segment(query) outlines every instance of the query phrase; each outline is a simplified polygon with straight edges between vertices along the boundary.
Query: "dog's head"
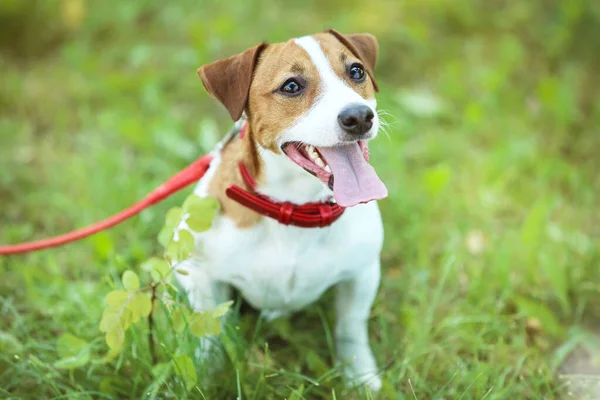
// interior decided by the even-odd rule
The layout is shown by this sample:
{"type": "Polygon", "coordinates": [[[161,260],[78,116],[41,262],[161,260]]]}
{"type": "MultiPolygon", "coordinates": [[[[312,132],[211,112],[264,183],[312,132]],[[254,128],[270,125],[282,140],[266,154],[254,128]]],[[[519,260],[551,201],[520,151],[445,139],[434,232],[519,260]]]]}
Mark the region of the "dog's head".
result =
{"type": "Polygon", "coordinates": [[[333,30],[272,45],[262,43],[242,53],[200,68],[198,72],[206,89],[226,107],[234,121],[239,119],[245,110],[251,129],[252,139],[263,148],[278,154],[282,152],[294,162],[333,189],[336,200],[341,206],[350,206],[387,196],[387,190],[368,162],[367,141],[378,135],[379,123],[374,94],[378,89],[373,73],[377,58],[378,46],[375,37],[369,34],[343,35],[333,30]]]}

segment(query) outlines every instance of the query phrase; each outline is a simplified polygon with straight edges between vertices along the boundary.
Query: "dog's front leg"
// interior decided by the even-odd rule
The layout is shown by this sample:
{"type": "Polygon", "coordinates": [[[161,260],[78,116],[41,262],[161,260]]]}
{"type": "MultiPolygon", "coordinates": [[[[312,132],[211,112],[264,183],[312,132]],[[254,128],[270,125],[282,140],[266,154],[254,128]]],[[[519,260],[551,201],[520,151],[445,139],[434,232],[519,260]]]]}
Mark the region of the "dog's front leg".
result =
{"type": "MultiPolygon", "coordinates": [[[[205,261],[197,258],[192,258],[178,264],[176,270],[184,270],[187,274],[176,274],[181,287],[185,290],[191,307],[195,312],[199,312],[211,310],[218,305],[231,299],[231,287],[227,284],[213,279],[208,272],[209,268],[205,261]]],[[[219,355],[214,350],[217,337],[212,337],[206,336],[200,339],[199,346],[196,351],[196,357],[200,360],[206,362],[213,359],[219,355]]]]}
{"type": "Polygon", "coordinates": [[[378,391],[381,387],[381,380],[378,375],[377,365],[369,344],[367,321],[379,286],[380,278],[380,263],[378,259],[369,267],[363,270],[350,280],[340,282],[337,286],[336,306],[337,316],[337,323],[335,331],[338,360],[346,364],[345,372],[352,384],[367,384],[371,390],[378,391]]]}

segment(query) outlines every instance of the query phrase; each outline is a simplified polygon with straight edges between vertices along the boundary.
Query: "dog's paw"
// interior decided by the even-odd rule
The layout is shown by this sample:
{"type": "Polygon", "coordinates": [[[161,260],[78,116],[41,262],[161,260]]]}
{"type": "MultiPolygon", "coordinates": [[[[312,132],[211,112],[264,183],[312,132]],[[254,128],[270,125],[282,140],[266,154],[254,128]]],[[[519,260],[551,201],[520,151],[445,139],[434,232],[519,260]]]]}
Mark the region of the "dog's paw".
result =
{"type": "Polygon", "coordinates": [[[378,371],[374,370],[368,372],[358,373],[354,368],[348,367],[345,370],[345,376],[346,376],[348,385],[352,387],[366,387],[373,393],[379,392],[382,386],[382,382],[380,377],[378,375],[378,371]]]}
{"type": "Polygon", "coordinates": [[[382,382],[378,375],[373,374],[369,379],[368,377],[364,383],[371,391],[371,392],[375,393],[380,391],[382,387],[382,382]]]}
{"type": "Polygon", "coordinates": [[[339,360],[345,364],[344,371],[349,386],[366,386],[374,393],[379,391],[382,386],[382,382],[379,376],[379,371],[369,345],[349,344],[339,346],[338,355],[339,360]]]}

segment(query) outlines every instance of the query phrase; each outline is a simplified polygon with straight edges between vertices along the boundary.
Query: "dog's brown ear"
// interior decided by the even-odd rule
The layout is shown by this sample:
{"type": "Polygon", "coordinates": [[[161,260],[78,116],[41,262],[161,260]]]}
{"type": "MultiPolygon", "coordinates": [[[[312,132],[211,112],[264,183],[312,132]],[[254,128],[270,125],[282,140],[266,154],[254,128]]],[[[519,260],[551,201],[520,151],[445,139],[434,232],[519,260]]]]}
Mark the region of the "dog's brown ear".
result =
{"type": "Polygon", "coordinates": [[[261,52],[268,45],[263,42],[249,49],[244,52],[202,67],[198,69],[198,73],[206,90],[213,96],[223,104],[230,114],[233,120],[236,121],[240,118],[247,104],[249,92],[254,70],[261,52]]]}
{"type": "Polygon", "coordinates": [[[378,44],[377,39],[373,35],[366,33],[344,35],[332,29],[328,29],[327,32],[333,35],[352,52],[355,56],[361,60],[373,83],[375,91],[380,91],[374,77],[374,71],[378,56],[378,44]]]}

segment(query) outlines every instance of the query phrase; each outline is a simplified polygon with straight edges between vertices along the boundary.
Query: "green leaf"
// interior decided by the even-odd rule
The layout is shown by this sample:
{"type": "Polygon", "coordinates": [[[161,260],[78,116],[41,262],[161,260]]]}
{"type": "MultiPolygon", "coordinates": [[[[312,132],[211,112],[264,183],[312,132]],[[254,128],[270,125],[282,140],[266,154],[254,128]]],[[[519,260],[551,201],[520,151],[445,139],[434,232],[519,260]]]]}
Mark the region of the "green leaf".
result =
{"type": "Polygon", "coordinates": [[[63,358],[57,361],[53,364],[55,368],[62,369],[73,369],[81,367],[86,365],[90,360],[90,353],[87,349],[82,351],[78,354],[74,356],[63,358]]]}
{"type": "Polygon", "coordinates": [[[190,215],[186,220],[188,227],[192,230],[197,233],[206,231],[211,227],[214,217],[209,215],[190,215]]]}
{"type": "Polygon", "coordinates": [[[181,208],[175,207],[170,209],[167,213],[165,223],[158,236],[158,240],[160,244],[165,248],[172,239],[174,230],[177,226],[181,220],[183,212],[181,208]]]}
{"type": "Polygon", "coordinates": [[[520,297],[515,300],[519,312],[523,315],[536,318],[541,322],[542,330],[546,332],[550,335],[557,338],[563,337],[565,333],[565,329],[560,323],[551,310],[543,304],[523,297],[520,297]]]}
{"type": "Polygon", "coordinates": [[[163,362],[165,363],[159,363],[152,367],[151,373],[154,378],[160,381],[161,381],[167,378],[170,374],[171,373],[172,363],[168,362],[163,362]]]}
{"type": "Polygon", "coordinates": [[[231,301],[227,301],[215,307],[211,312],[212,316],[217,318],[222,316],[225,315],[230,308],[233,304],[235,302],[231,301]]]}
{"type": "Polygon", "coordinates": [[[175,368],[175,373],[184,381],[187,391],[193,388],[197,382],[197,376],[195,368],[193,363],[189,356],[184,354],[176,356],[173,360],[173,364],[175,368]]]}
{"type": "Polygon", "coordinates": [[[53,364],[57,369],[73,369],[81,367],[89,363],[90,359],[90,349],[87,342],[69,333],[65,333],[57,340],[57,352],[62,358],[53,364]]]}
{"type": "Polygon", "coordinates": [[[187,308],[183,307],[175,310],[172,315],[172,320],[173,328],[176,333],[182,333],[185,328],[190,318],[190,312],[187,308]]]}
{"type": "Polygon", "coordinates": [[[112,330],[115,325],[121,325],[121,314],[120,310],[109,309],[105,309],[102,319],[100,323],[100,330],[103,332],[107,332],[110,330],[112,330]]]}
{"type": "Polygon", "coordinates": [[[174,230],[168,229],[167,227],[163,227],[160,231],[158,235],[157,239],[160,245],[164,248],[166,248],[168,244],[172,241],[174,234],[174,230]]]}
{"type": "Polygon", "coordinates": [[[200,197],[195,194],[190,194],[184,201],[182,208],[185,213],[192,213],[197,212],[202,210],[203,206],[203,198],[200,197]]]}
{"type": "Polygon", "coordinates": [[[194,239],[192,235],[189,231],[185,230],[180,230],[178,233],[178,241],[172,241],[167,247],[165,254],[166,258],[172,263],[182,261],[189,258],[192,253],[194,249],[195,243],[194,239]]]}
{"type": "Polygon", "coordinates": [[[120,324],[116,324],[111,329],[106,332],[106,336],[105,338],[106,342],[110,349],[117,351],[121,349],[124,343],[125,337],[125,333],[123,329],[120,324]]]}
{"type": "Polygon", "coordinates": [[[108,306],[112,308],[122,308],[128,300],[130,294],[122,290],[115,290],[110,292],[106,295],[105,300],[108,306]]]}
{"type": "Polygon", "coordinates": [[[178,242],[180,246],[180,260],[188,259],[194,249],[195,245],[194,238],[190,232],[186,230],[180,230],[179,233],[179,238],[178,242]]]}
{"type": "Polygon", "coordinates": [[[66,358],[75,356],[83,350],[87,348],[88,344],[85,340],[79,338],[69,333],[65,333],[58,339],[56,345],[58,354],[62,358],[66,358]]]}
{"type": "Polygon", "coordinates": [[[179,242],[172,241],[166,246],[165,255],[165,256],[169,262],[173,264],[174,263],[178,262],[180,260],[179,256],[180,250],[179,242]]]}
{"type": "Polygon", "coordinates": [[[134,321],[135,322],[139,321],[139,317],[147,317],[151,313],[152,309],[152,304],[150,298],[147,294],[139,292],[135,295],[132,300],[128,303],[127,307],[132,313],[134,321]]]}
{"type": "Polygon", "coordinates": [[[192,194],[185,200],[183,206],[183,210],[192,216],[201,217],[205,216],[210,218],[211,222],[220,207],[218,200],[213,197],[205,197],[201,198],[194,194],[192,194]]]}
{"type": "Polygon", "coordinates": [[[168,277],[171,272],[171,268],[167,262],[163,259],[157,257],[153,257],[148,260],[142,264],[142,270],[150,272],[152,278],[154,282],[158,282],[168,277]]]}
{"type": "Polygon", "coordinates": [[[182,261],[188,259],[194,250],[194,238],[190,232],[183,229],[179,231],[179,237],[177,241],[173,241],[167,245],[167,248],[165,252],[165,256],[171,264],[182,261]]]}
{"type": "Polygon", "coordinates": [[[221,331],[221,326],[220,319],[212,316],[211,313],[203,312],[197,312],[193,313],[190,319],[190,330],[191,334],[195,336],[200,338],[206,335],[218,335],[221,331]]]}
{"type": "Polygon", "coordinates": [[[128,270],[126,271],[125,271],[122,277],[122,282],[125,289],[129,292],[134,292],[138,290],[140,286],[139,279],[136,273],[132,271],[128,270]]]}
{"type": "Polygon", "coordinates": [[[131,317],[131,323],[136,323],[140,320],[142,316],[141,315],[136,308],[132,309],[130,308],[130,304],[128,304],[127,309],[130,313],[131,317]]]}
{"type": "Polygon", "coordinates": [[[136,322],[138,320],[134,321],[133,318],[133,313],[127,308],[126,308],[121,311],[121,315],[120,322],[123,329],[125,330],[130,326],[132,322],[136,322]]]}
{"type": "Polygon", "coordinates": [[[165,221],[165,226],[171,228],[169,229],[174,230],[175,228],[179,223],[181,219],[183,212],[183,210],[179,207],[174,207],[169,210],[168,210],[165,221]]]}

